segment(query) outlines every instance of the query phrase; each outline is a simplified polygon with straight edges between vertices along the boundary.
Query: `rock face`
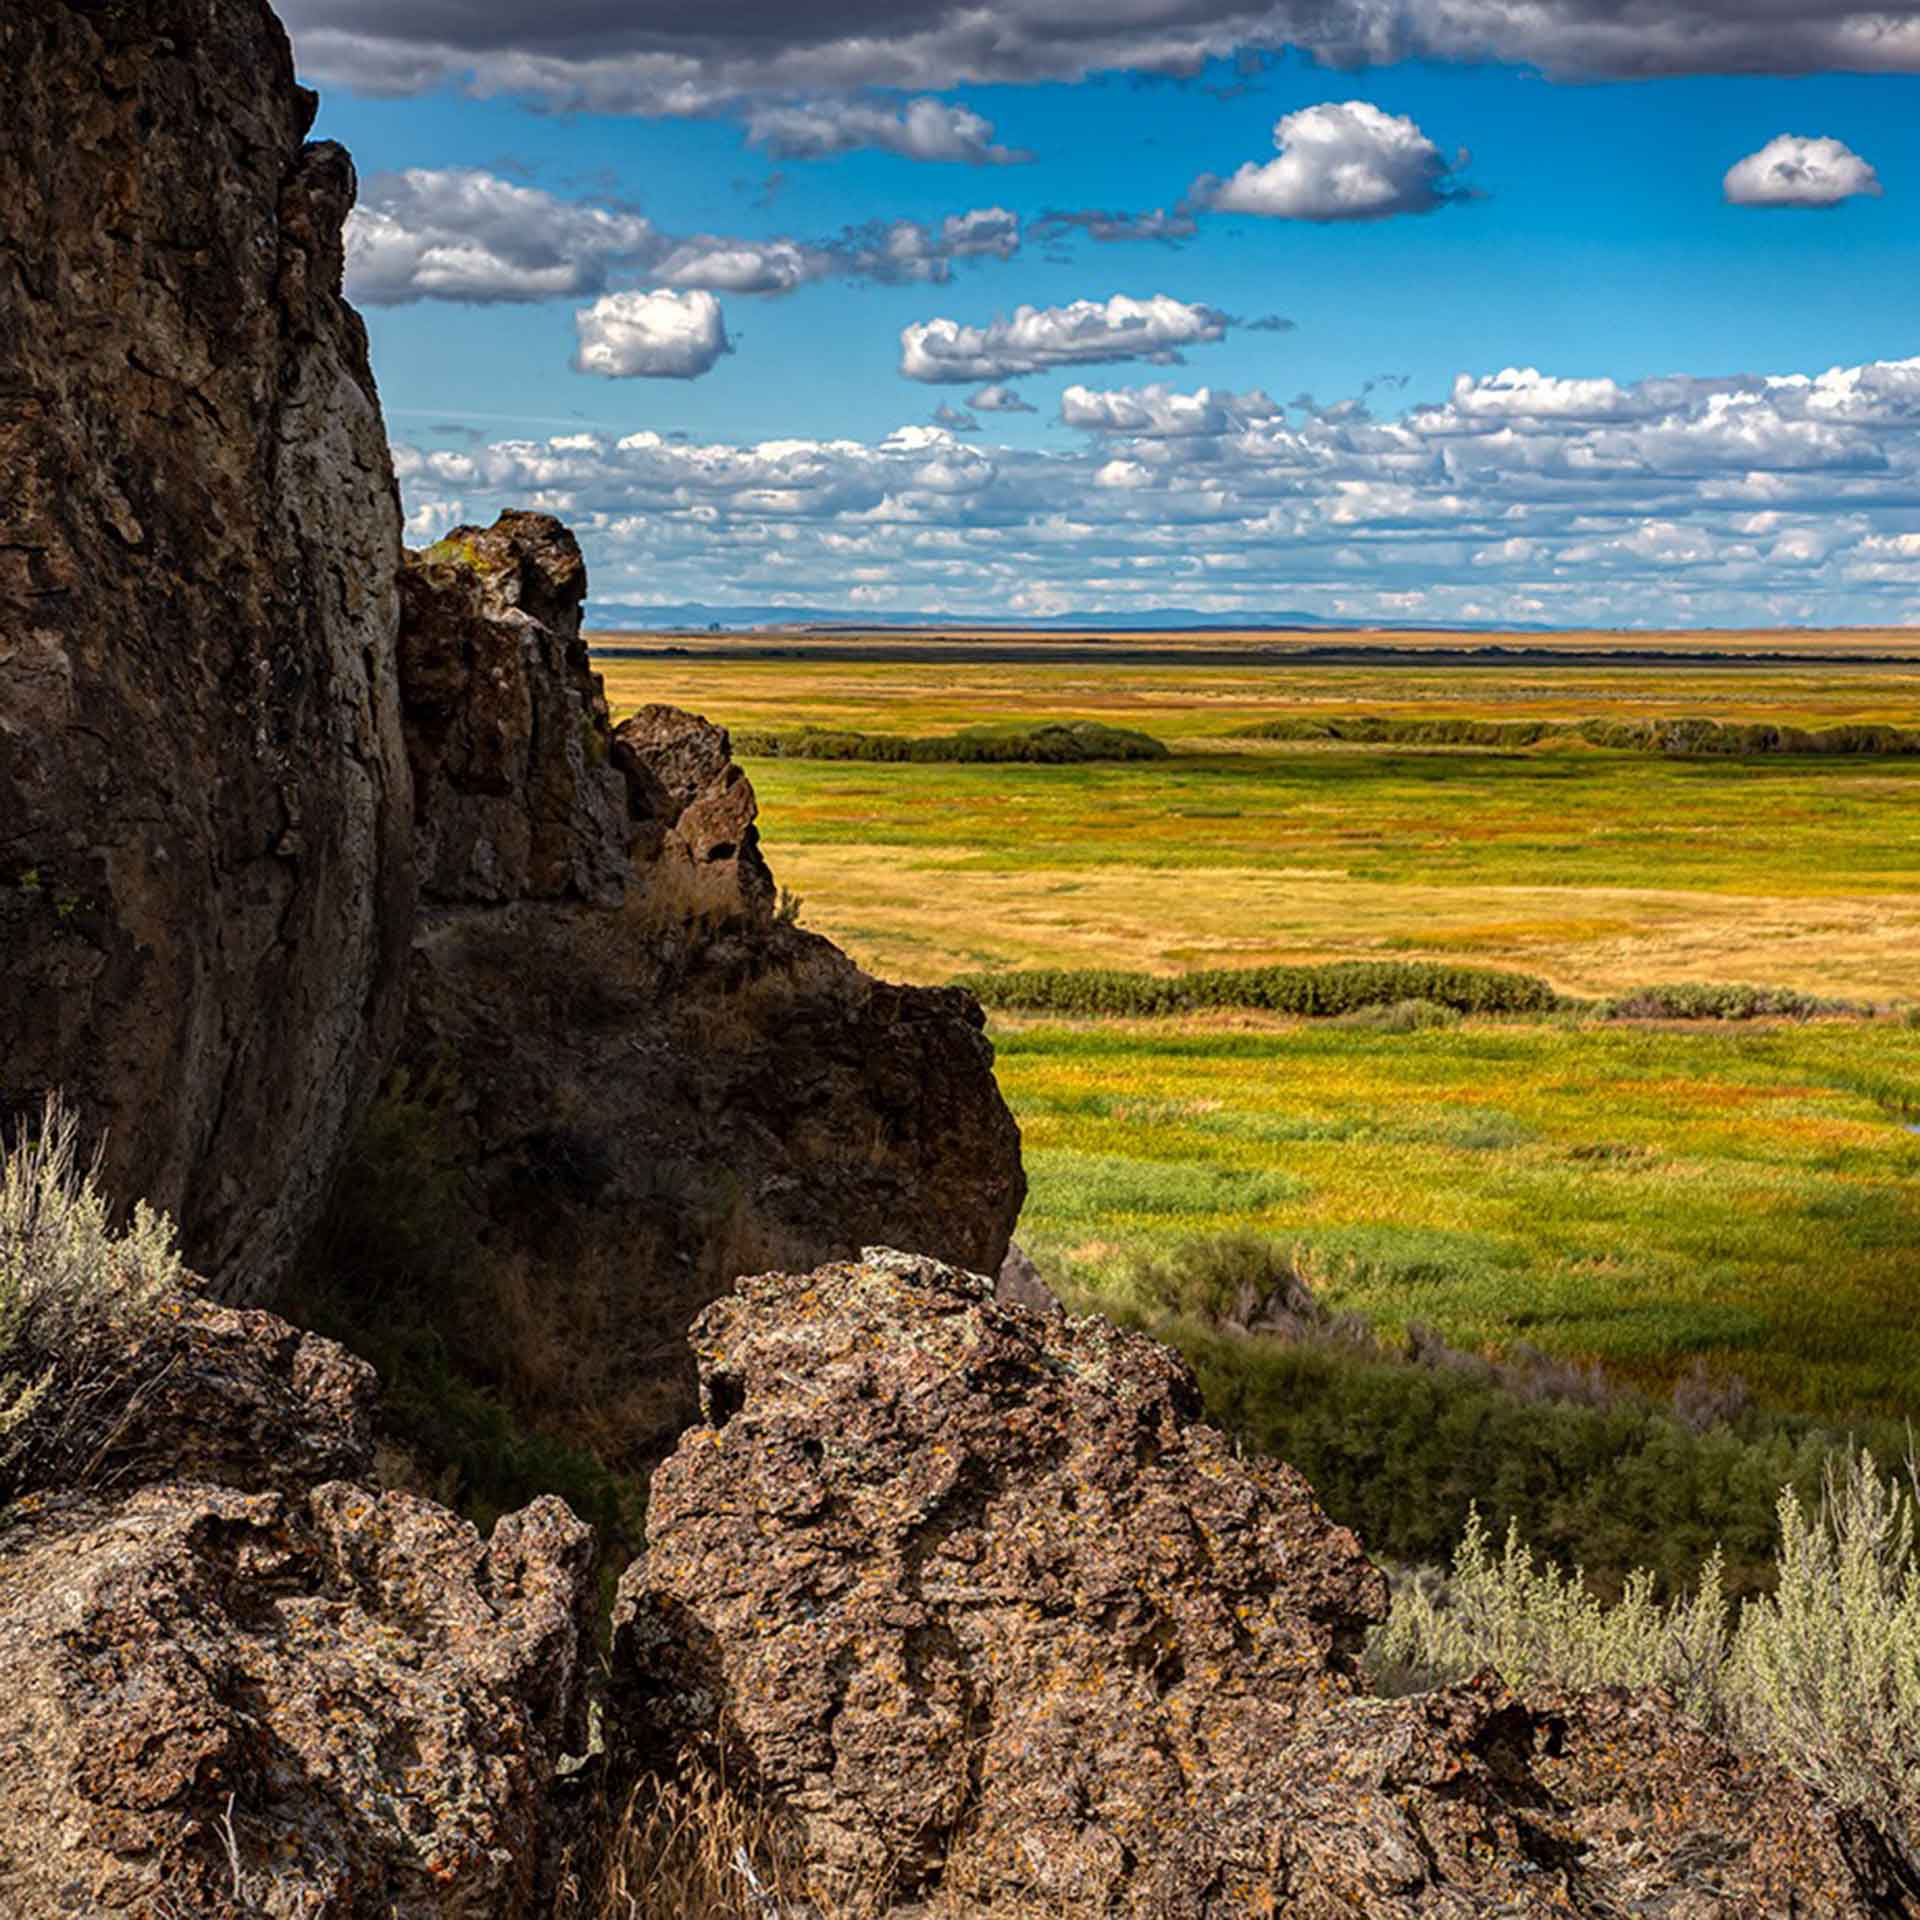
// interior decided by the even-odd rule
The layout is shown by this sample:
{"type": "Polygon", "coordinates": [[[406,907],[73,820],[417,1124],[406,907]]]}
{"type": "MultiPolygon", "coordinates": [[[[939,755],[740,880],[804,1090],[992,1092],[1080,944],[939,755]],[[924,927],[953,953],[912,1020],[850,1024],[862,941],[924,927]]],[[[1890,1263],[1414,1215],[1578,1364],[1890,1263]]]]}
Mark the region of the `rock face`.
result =
{"type": "Polygon", "coordinates": [[[898,988],[871,980],[826,941],[782,920],[758,841],[753,790],[720,727],[653,705],[613,733],[578,630],[585,580],[571,536],[546,517],[511,513],[486,533],[464,528],[409,564],[401,645],[409,746],[420,796],[422,896],[403,1058],[445,1090],[441,1117],[492,1258],[537,1271],[546,1325],[603,1350],[623,1396],[612,1444],[637,1460],[667,1449],[697,1404],[686,1325],[740,1274],[776,1265],[800,1269],[882,1239],[974,1265],[998,1265],[1025,1193],[1017,1131],[996,1086],[980,1008],[960,991],[898,988]]]}
{"type": "Polygon", "coordinates": [[[107,1490],[31,1495],[10,1514],[0,1555],[0,1909],[14,1920],[120,1913],[507,1920],[546,1911],[540,1883],[551,1840],[550,1794],[556,1761],[582,1746],[583,1679],[594,1595],[591,1534],[552,1499],[500,1521],[490,1541],[432,1503],[352,1483],[370,1477],[371,1372],[338,1349],[270,1318],[179,1302],[128,1357],[129,1413],[150,1412],[137,1442],[95,1469],[107,1490]]]}
{"type": "Polygon", "coordinates": [[[459,527],[425,554],[409,554],[401,578],[400,678],[416,804],[416,855],[422,898],[432,905],[496,905],[537,899],[617,903],[624,893],[630,844],[629,783],[609,761],[607,712],[578,625],[587,574],[575,537],[549,516],[509,512],[490,530],[459,527]]]}
{"type": "Polygon", "coordinates": [[[174,1211],[190,1254],[223,1292],[245,1297],[276,1272],[306,1225],[396,1031],[412,888],[407,783],[393,665],[401,520],[361,325],[338,295],[353,168],[338,146],[304,144],[315,100],[295,84],[286,38],[263,0],[151,0],[137,7],[8,0],[0,25],[0,790],[0,1115],[12,1116],[58,1085],[107,1141],[110,1189],[174,1211]]]}
{"type": "Polygon", "coordinates": [[[821,1883],[891,1898],[936,1891],[971,1908],[1192,1916],[1656,1915],[1678,1920],[1903,1913],[1867,1837],[1774,1774],[1680,1729],[1660,1703],[1617,1699],[1527,1705],[1490,1680],[1398,1702],[1357,1696],[1351,1659],[1385,1602],[1381,1578],[1290,1469],[1242,1460],[1199,1420],[1195,1385],[1177,1357],[1104,1322],[1000,1307],[987,1280],[874,1250],[806,1277],[760,1276],[706,1312],[696,1327],[704,1420],[654,1478],[647,1554],[621,1582],[615,1655],[616,1723],[632,1766],[660,1766],[690,1737],[721,1746],[733,1771],[790,1811],[821,1883]]]}

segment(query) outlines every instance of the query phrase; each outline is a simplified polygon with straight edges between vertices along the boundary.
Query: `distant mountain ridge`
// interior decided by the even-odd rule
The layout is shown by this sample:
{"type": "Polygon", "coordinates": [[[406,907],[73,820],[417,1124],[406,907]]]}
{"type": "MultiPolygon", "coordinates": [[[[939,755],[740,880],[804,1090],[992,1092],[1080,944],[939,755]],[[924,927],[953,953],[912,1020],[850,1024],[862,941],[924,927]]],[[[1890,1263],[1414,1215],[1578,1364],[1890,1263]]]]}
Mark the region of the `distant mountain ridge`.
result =
{"type": "Polygon", "coordinates": [[[1389,622],[1328,617],[1296,609],[1235,616],[1175,606],[1111,613],[1069,611],[1051,615],[962,615],[899,613],[864,614],[845,608],[743,604],[722,606],[694,603],[637,604],[593,600],[586,610],[589,630],[686,631],[815,628],[840,628],[859,631],[945,631],[968,628],[1020,631],[1377,631],[1548,632],[1551,627],[1503,622],[1389,622]]]}

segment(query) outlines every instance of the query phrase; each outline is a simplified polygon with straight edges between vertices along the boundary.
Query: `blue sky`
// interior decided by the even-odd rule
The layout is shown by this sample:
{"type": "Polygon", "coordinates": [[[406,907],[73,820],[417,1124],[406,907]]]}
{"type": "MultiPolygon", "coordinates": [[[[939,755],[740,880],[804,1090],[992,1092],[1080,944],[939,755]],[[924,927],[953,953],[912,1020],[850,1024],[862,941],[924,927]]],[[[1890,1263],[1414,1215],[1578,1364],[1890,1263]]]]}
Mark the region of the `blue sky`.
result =
{"type": "Polygon", "coordinates": [[[317,134],[349,145],[363,177],[348,283],[367,318],[415,538],[511,504],[546,504],[582,532],[600,602],[808,603],[954,615],[1199,606],[1227,617],[1297,609],[1339,617],[1634,625],[1891,623],[1920,616],[1920,262],[1910,234],[1920,180],[1919,31],[1850,40],[1844,13],[1762,23],[1718,0],[1673,0],[1671,25],[1616,44],[1607,7],[1552,0],[1559,39],[1456,48],[1464,0],[1412,47],[1338,67],[1283,43],[1286,9],[1220,10],[1210,42],[1176,0],[1082,0],[1066,41],[1029,13],[904,0],[897,40],[789,4],[770,37],[751,0],[726,0],[700,37],[652,20],[652,0],[570,0],[551,9],[298,0],[289,17],[303,71],[324,94],[317,134]],[[1178,239],[1102,238],[1047,214],[1166,215],[1178,239]],[[1110,47],[1183,72],[1077,70],[1110,47]],[[1675,70],[1617,78],[1621,43],[1675,70]],[[1221,57],[1245,33],[1259,61],[1221,57]]]}

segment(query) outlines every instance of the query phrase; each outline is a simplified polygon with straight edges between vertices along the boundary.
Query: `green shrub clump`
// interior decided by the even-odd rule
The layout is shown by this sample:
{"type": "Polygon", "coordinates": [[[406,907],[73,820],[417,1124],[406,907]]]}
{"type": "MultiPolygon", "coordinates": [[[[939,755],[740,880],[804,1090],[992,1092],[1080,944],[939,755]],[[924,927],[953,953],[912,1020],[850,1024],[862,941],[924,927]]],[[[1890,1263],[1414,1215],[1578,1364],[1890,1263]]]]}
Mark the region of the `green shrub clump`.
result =
{"type": "Polygon", "coordinates": [[[733,740],[737,754],[770,758],[915,764],[952,763],[1076,764],[1105,761],[1142,761],[1169,758],[1170,748],[1152,736],[1091,721],[976,726],[948,736],[883,735],[810,727],[787,731],[736,731],[733,740]]]}
{"type": "Polygon", "coordinates": [[[1649,1573],[1633,1575],[1615,1604],[1603,1604],[1580,1576],[1537,1561],[1515,1525],[1497,1554],[1477,1513],[1472,1515],[1445,1580],[1402,1579],[1389,1618],[1371,1639],[1368,1663],[1384,1691],[1407,1691],[1457,1681],[1490,1666],[1516,1690],[1665,1685],[1685,1712],[1750,1749],[1764,1753],[1836,1801],[1865,1815],[1904,1857],[1910,1870],[1920,1870],[1920,1555],[1916,1555],[1916,1478],[1910,1461],[1907,1485],[1883,1477],[1870,1451],[1849,1452],[1829,1462],[1816,1500],[1790,1487],[1779,1495],[1773,1588],[1731,1611],[1720,1556],[1710,1556],[1693,1591],[1663,1605],[1649,1573]]]}
{"type": "MultiPolygon", "coordinates": [[[[1546,980],[1514,972],[1421,962],[1345,962],[1321,965],[1197,971],[1168,976],[1113,970],[1014,970],[966,975],[956,981],[991,1009],[1076,1016],[1175,1016],[1216,1009],[1241,1009],[1311,1017],[1350,1015],[1364,1010],[1420,1006],[1463,1014],[1535,1013],[1556,1010],[1561,999],[1546,980]]],[[[1407,1027],[1433,1023],[1432,1017],[1410,1012],[1397,1018],[1407,1027]]]]}
{"type": "MultiPolygon", "coordinates": [[[[1514,1524],[1560,1568],[1581,1567],[1608,1598],[1645,1567],[1662,1594],[1677,1592],[1719,1550],[1729,1593],[1754,1594],[1772,1585],[1779,1489],[1817,1500],[1826,1466],[1853,1441],[1892,1456],[1906,1441],[1893,1421],[1857,1421],[1844,1428],[1755,1406],[1737,1377],[1685,1376],[1666,1400],[1608,1379],[1598,1368],[1517,1346],[1498,1356],[1459,1350],[1424,1326],[1384,1335],[1358,1314],[1331,1310],[1319,1296],[1362,1258],[1251,1234],[1214,1236],[1135,1260],[1088,1291],[1065,1269],[1049,1275],[1067,1297],[1162,1339],[1183,1353],[1197,1376],[1211,1418],[1257,1451],[1289,1462],[1305,1475],[1328,1512],[1386,1558],[1411,1565],[1444,1563],[1476,1510],[1499,1532],[1514,1524]]],[[[1425,1257],[1444,1263],[1448,1249],[1436,1244],[1425,1257]]]]}

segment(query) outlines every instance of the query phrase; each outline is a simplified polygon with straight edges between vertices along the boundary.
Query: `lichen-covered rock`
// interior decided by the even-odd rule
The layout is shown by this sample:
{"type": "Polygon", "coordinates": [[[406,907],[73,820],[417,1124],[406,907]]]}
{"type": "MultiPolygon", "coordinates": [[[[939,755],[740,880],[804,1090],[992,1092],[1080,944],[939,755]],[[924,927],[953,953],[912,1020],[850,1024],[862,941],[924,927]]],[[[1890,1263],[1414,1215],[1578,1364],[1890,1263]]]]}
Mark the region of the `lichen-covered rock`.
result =
{"type": "Polygon", "coordinates": [[[531,1913],[557,1851],[554,1779],[562,1755],[584,1750],[585,1671],[596,1595],[592,1533],[552,1499],[500,1520],[490,1540],[431,1502],[353,1483],[372,1471],[372,1371],[339,1348],[262,1313],[239,1313],[184,1295],[160,1299],[81,1357],[58,1360],[5,1493],[29,1489],[0,1515],[0,1910],[13,1920],[59,1915],[404,1917],[408,1920],[512,1920],[531,1913]]]}
{"type": "Polygon", "coordinates": [[[334,1483],[302,1495],[172,1483],[131,1495],[58,1498],[11,1520],[0,1557],[0,1907],[14,1920],[83,1914],[394,1916],[401,1920],[515,1920],[534,1912],[543,1808],[556,1763],[577,1735],[583,1610],[590,1602],[591,1535],[554,1500],[500,1522],[489,1544],[456,1517],[422,1500],[334,1483]]]}
{"type": "Polygon", "coordinates": [[[623,1734],[644,1765],[721,1720],[749,1774],[802,1821],[811,1858],[847,1880],[888,1873],[904,1893],[935,1875],[970,1897],[1017,1891],[1075,1900],[1119,1894],[1152,1857],[1174,1885],[1210,1799],[1239,1794],[1344,1678],[1385,1589],[1351,1534],[1330,1524],[1291,1469],[1239,1462],[1225,1439],[1202,1425],[1192,1376],[1167,1349],[1102,1321],[997,1308],[988,1282],[921,1260],[873,1252],[801,1279],[762,1275],[708,1310],[695,1329],[705,1420],[653,1480],[647,1556],[622,1581],[617,1659],[623,1734]]]}
{"type": "Polygon", "coordinates": [[[295,84],[287,39],[264,0],[147,0],[138,6],[11,0],[0,12],[0,831],[0,1117],[60,1086],[106,1144],[110,1190],[172,1210],[194,1263],[231,1297],[254,1295],[294,1250],[396,1030],[409,928],[412,848],[393,656],[402,522],[360,322],[340,297],[343,223],[355,191],[352,165],[338,146],[304,144],[316,103],[295,84]]]}
{"type": "Polygon", "coordinates": [[[1526,1704],[1489,1679],[1402,1701],[1361,1697],[1352,1678],[1352,1652],[1385,1603],[1382,1580],[1290,1469],[1242,1459],[1200,1420],[1193,1379],[1166,1349],[1102,1322],[998,1306],[985,1279],[873,1250],[857,1264],[747,1280],[696,1325],[704,1420],[654,1478],[647,1554],[623,1579],[616,1615],[614,1731],[630,1769],[664,1768],[686,1741],[704,1741],[790,1817],[821,1884],[943,1896],[964,1910],[1306,1920],[1654,1915],[1661,1920],[1854,1920],[1919,1912],[1873,1837],[1767,1767],[1738,1757],[1644,1696],[1526,1704]]]}
{"type": "Polygon", "coordinates": [[[401,580],[403,603],[399,663],[416,808],[416,847],[422,900],[436,904],[572,899],[615,903],[624,891],[631,838],[628,782],[609,761],[607,709],[579,625],[587,575],[575,537],[550,516],[509,511],[490,529],[458,527],[424,554],[409,554],[401,580]]]}

